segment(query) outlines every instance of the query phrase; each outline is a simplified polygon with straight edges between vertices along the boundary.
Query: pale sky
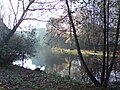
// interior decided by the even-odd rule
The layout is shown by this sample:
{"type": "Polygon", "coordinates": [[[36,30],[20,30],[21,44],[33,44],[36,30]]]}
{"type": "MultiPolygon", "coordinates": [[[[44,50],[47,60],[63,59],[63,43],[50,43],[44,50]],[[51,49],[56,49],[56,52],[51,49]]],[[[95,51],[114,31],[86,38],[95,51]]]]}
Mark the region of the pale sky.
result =
{"type": "MultiPolygon", "coordinates": [[[[21,27],[22,26],[26,25],[25,26],[28,24],[31,24],[36,27],[39,26],[41,28],[45,28],[46,26],[46,22],[39,22],[39,23],[35,21],[30,21],[32,20],[28,21],[25,21],[21,23],[21,27]]],[[[9,16],[10,12],[9,12],[8,11],[8,5],[10,4],[9,1],[10,0],[3,0],[3,2],[5,6],[5,11],[7,11],[8,13],[7,13],[9,16]]],[[[16,5],[17,2],[15,2],[19,0],[12,0],[13,2],[12,1],[13,6],[17,6],[16,5]]],[[[7,23],[6,22],[6,24],[7,24],[7,23]]]]}
{"type": "MultiPolygon", "coordinates": [[[[9,20],[8,20],[8,15],[12,14],[10,18],[14,18],[12,17],[13,13],[11,13],[12,11],[9,11],[8,7],[9,7],[10,4],[9,2],[9,0],[2,0],[3,4],[5,5],[4,11],[5,11],[6,17],[4,18],[4,22],[10,28],[10,26],[9,26],[11,23],[13,23],[13,21],[11,21],[11,23],[8,22],[9,20]]],[[[21,25],[22,27],[26,27],[27,25],[31,24],[32,26],[37,27],[39,28],[40,27],[40,28],[45,28],[46,27],[46,24],[47,22],[37,22],[37,21],[30,20],[30,21],[25,21],[21,23],[21,25]],[[38,26],[40,26],[38,27],[38,26]]],[[[42,16],[40,15],[37,16],[38,18],[36,19],[43,20],[44,21],[45,20],[46,21],[46,20],[49,20],[50,17],[57,17],[57,15],[55,15],[56,14],[56,12],[53,13],[53,12],[50,12],[48,13],[48,12],[45,12],[45,14],[43,14],[42,16]]],[[[18,0],[11,0],[12,1],[13,7],[14,9],[16,9],[17,3],[18,0]]],[[[37,15],[39,13],[40,14],[40,11],[39,12],[36,12],[34,13],[34,16],[37,15]]],[[[61,14],[61,11],[60,12],[57,12],[57,14],[61,14]]],[[[20,14],[18,17],[21,16],[20,14]]],[[[25,0],[28,1],[28,0],[25,0]]],[[[13,20],[13,19],[10,19],[13,20]]]]}

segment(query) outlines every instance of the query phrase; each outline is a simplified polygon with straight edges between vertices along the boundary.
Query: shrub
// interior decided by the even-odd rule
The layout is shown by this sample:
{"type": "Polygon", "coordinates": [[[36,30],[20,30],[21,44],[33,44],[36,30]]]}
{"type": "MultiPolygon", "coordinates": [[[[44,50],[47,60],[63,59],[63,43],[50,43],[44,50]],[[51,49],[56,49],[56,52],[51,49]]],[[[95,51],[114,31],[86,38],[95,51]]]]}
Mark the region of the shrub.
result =
{"type": "Polygon", "coordinates": [[[11,52],[13,51],[7,46],[9,45],[5,45],[1,48],[0,49],[0,64],[1,66],[5,65],[12,64],[13,60],[15,60],[17,57],[18,56],[14,54],[16,53],[11,52]]]}

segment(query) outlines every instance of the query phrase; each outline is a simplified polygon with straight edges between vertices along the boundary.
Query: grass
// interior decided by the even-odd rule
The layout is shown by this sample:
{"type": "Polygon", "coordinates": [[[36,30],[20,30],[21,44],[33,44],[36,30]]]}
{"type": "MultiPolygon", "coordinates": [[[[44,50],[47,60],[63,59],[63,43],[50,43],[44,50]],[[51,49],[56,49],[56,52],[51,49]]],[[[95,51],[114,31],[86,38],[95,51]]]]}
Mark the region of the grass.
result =
{"type": "MultiPolygon", "coordinates": [[[[77,55],[78,54],[76,49],[71,50],[69,49],[65,49],[61,48],[63,49],[59,48],[52,48],[53,51],[57,53],[64,53],[68,54],[77,55]]],[[[103,55],[102,51],[99,51],[95,52],[91,50],[81,50],[81,53],[84,55],[93,55],[102,56],[103,55]]]]}
{"type": "MultiPolygon", "coordinates": [[[[58,74],[54,73],[41,73],[38,71],[34,71],[27,69],[16,66],[10,65],[12,66],[4,67],[0,67],[0,90],[112,90],[108,88],[108,89],[101,87],[97,87],[93,85],[83,84],[81,84],[81,83],[71,79],[70,78],[62,77],[58,74]]],[[[120,90],[120,89],[114,89],[116,90],[120,90]]]]}

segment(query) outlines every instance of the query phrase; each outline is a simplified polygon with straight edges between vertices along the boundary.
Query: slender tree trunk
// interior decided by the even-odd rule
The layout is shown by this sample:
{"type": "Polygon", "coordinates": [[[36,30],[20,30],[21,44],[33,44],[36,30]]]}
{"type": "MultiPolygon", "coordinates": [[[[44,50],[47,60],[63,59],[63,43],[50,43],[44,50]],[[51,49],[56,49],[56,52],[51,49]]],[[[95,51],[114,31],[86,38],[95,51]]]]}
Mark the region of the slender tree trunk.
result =
{"type": "Polygon", "coordinates": [[[103,59],[102,63],[103,65],[101,75],[101,86],[103,84],[105,77],[105,67],[106,63],[105,65],[106,55],[106,0],[104,0],[104,8],[103,6],[104,10],[104,31],[103,29],[104,39],[103,52],[103,59]]]}
{"type": "Polygon", "coordinates": [[[68,1],[69,0],[66,0],[66,3],[68,11],[69,19],[71,23],[73,30],[75,41],[77,49],[78,54],[82,64],[83,64],[84,67],[89,77],[96,86],[100,86],[100,84],[92,74],[89,70],[85,62],[81,52],[80,49],[80,48],[77,36],[75,27],[73,21],[72,17],[69,6],[68,1]]]}
{"type": "MultiPolygon", "coordinates": [[[[109,0],[107,2],[107,27],[106,25],[107,29],[105,30],[107,30],[106,34],[107,32],[107,37],[106,35],[107,39],[106,37],[107,41],[107,55],[106,68],[106,74],[108,73],[109,63],[109,0]]],[[[103,84],[103,86],[107,87],[105,86],[107,86],[106,79],[103,84]]],[[[105,78],[107,78],[107,75],[106,76],[105,78]]]]}
{"type": "Polygon", "coordinates": [[[106,80],[106,85],[107,85],[109,80],[110,74],[112,70],[113,66],[115,62],[116,55],[116,51],[118,46],[118,42],[120,42],[118,40],[120,32],[119,30],[120,28],[120,3],[119,5],[119,14],[117,27],[116,34],[116,38],[114,47],[112,60],[109,67],[108,71],[106,75],[106,79],[105,82],[106,80]]]}
{"type": "Polygon", "coordinates": [[[68,71],[69,75],[69,79],[71,76],[71,67],[72,65],[71,56],[69,56],[69,73],[68,71]]]}
{"type": "MultiPolygon", "coordinates": [[[[69,60],[69,77],[71,77],[71,68],[72,64],[71,55],[70,53],[69,60]]],[[[70,44],[69,42],[70,46],[70,51],[72,47],[72,34],[71,27],[71,23],[70,25],[70,44]]],[[[71,5],[72,7],[72,4],[71,5]]]]}
{"type": "Polygon", "coordinates": [[[22,62],[22,68],[24,65],[24,60],[25,56],[23,51],[22,54],[22,60],[21,58],[22,62]]]}

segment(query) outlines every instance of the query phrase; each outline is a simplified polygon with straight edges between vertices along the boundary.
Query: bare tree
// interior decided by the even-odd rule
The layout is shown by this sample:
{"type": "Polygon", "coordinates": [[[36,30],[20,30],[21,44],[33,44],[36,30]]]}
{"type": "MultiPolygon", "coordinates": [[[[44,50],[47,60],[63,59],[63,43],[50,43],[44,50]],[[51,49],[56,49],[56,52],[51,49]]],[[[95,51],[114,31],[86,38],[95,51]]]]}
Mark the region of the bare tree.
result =
{"type": "Polygon", "coordinates": [[[47,14],[47,12],[52,10],[54,9],[55,11],[56,7],[55,6],[60,2],[56,0],[48,1],[50,0],[42,0],[44,1],[40,0],[19,0],[15,1],[13,0],[9,0],[9,10],[10,10],[8,14],[9,14],[8,17],[7,21],[10,23],[7,23],[11,26],[8,26],[12,29],[11,30],[7,36],[5,37],[4,42],[1,42],[1,46],[3,46],[13,35],[17,29],[22,27],[22,23],[27,20],[35,20],[39,22],[39,21],[43,21],[45,22],[48,20],[42,20],[38,17],[41,17],[47,14]]]}
{"type": "Polygon", "coordinates": [[[103,31],[104,36],[103,43],[104,41],[103,50],[103,59],[102,64],[103,62],[102,66],[101,77],[101,82],[100,82],[97,80],[96,80],[95,76],[92,75],[92,71],[91,73],[90,70],[89,70],[87,65],[86,64],[81,52],[81,49],[78,42],[78,38],[76,32],[76,30],[73,20],[71,13],[71,11],[69,5],[68,0],[66,0],[66,3],[68,11],[69,20],[70,20],[74,35],[76,45],[78,54],[82,64],[83,64],[83,66],[85,69],[89,77],[96,86],[102,86],[107,87],[109,80],[110,74],[112,70],[115,60],[116,52],[118,44],[119,33],[120,23],[120,4],[118,4],[119,8],[118,15],[117,28],[115,36],[116,34],[116,38],[113,52],[113,56],[111,61],[109,65],[109,46],[108,42],[109,36],[108,38],[109,34],[108,34],[109,32],[109,24],[110,26],[109,21],[109,0],[104,0],[103,3],[103,26],[104,24],[103,31]],[[107,52],[107,56],[106,58],[106,54],[107,52]],[[107,69],[106,67],[107,65],[107,69]]]}
{"type": "Polygon", "coordinates": [[[71,27],[72,25],[74,35],[75,41],[77,47],[77,51],[82,64],[83,64],[84,67],[88,75],[93,82],[96,86],[100,86],[100,84],[92,74],[89,70],[88,67],[85,62],[81,52],[80,49],[81,51],[79,44],[77,36],[76,31],[75,25],[74,25],[71,13],[68,2],[68,0],[66,0],[66,4],[68,9],[68,13],[71,24],[71,27]]]}

